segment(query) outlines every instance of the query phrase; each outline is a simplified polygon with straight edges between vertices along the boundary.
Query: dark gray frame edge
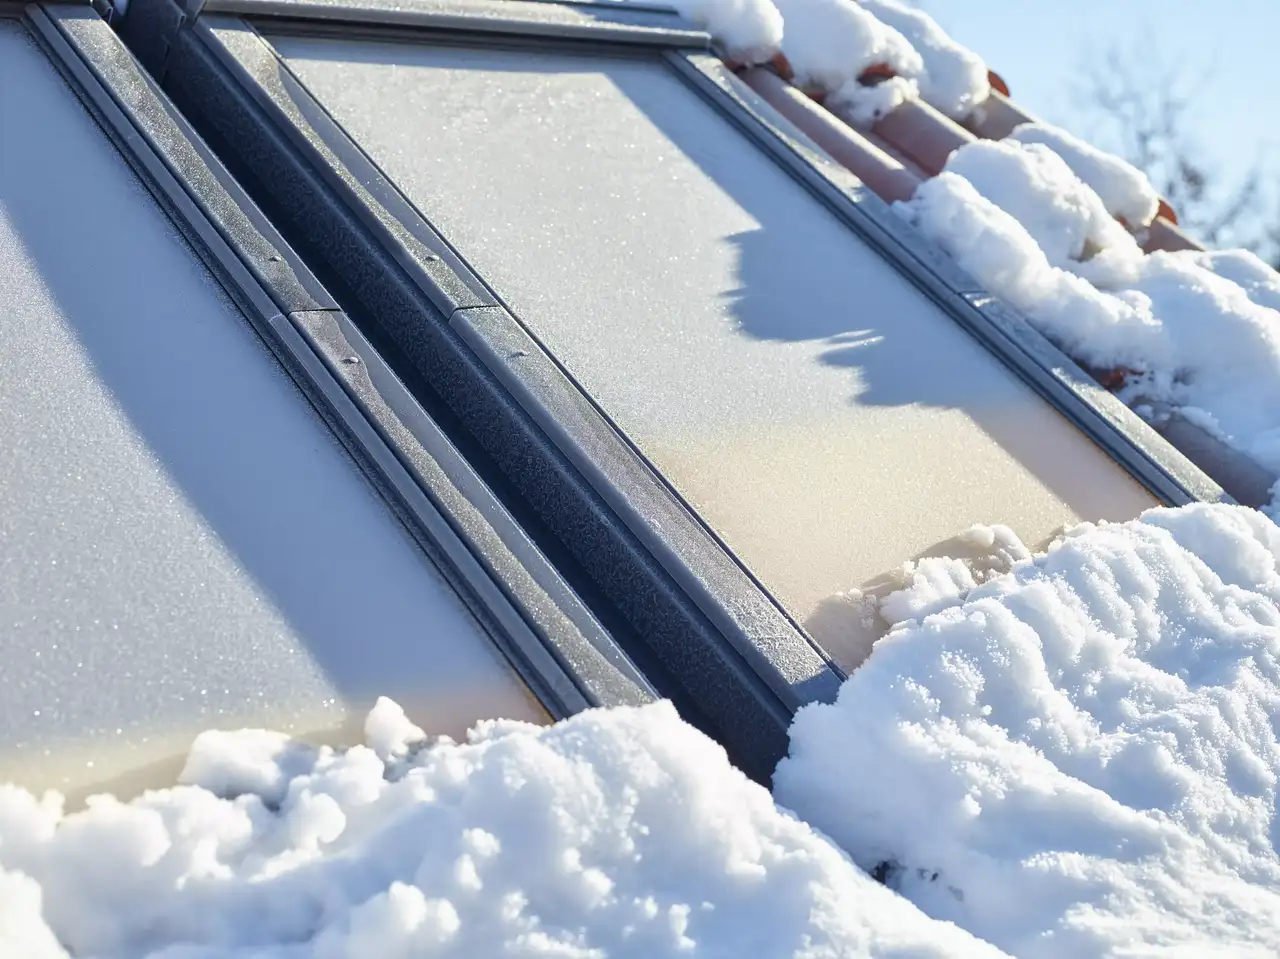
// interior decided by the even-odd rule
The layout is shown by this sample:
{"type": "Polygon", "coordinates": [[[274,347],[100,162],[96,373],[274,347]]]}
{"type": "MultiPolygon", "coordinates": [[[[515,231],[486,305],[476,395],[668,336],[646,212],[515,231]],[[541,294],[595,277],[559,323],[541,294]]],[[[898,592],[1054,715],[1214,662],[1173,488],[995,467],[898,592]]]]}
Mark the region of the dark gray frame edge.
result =
{"type": "Polygon", "coordinates": [[[208,266],[214,269],[247,318],[442,573],[474,611],[493,640],[552,714],[560,717],[594,705],[638,704],[655,698],[651,688],[398,381],[348,323],[343,314],[180,117],[167,105],[105,23],[86,8],[55,4],[28,7],[30,29],[208,266]],[[278,266],[275,276],[262,277],[264,263],[278,266]]]}
{"type": "MultiPolygon", "coordinates": [[[[228,53],[203,18],[177,36],[165,83],[168,92],[258,197],[290,196],[290,208],[274,207],[273,216],[311,247],[311,264],[345,271],[350,280],[347,305],[366,320],[394,325],[393,336],[419,385],[441,401],[497,464],[506,481],[582,568],[704,718],[743,769],[764,781],[786,750],[791,713],[806,701],[834,698],[842,677],[791,620],[736,567],[741,594],[717,604],[725,615],[749,620],[734,643],[707,615],[600,496],[449,322],[456,312],[497,307],[461,307],[442,294],[428,271],[439,269],[442,261],[419,262],[369,205],[377,205],[369,191],[352,192],[353,176],[338,176],[316,150],[299,151],[300,130],[287,134],[295,104],[278,102],[253,79],[260,65],[277,78],[290,76],[271,49],[242,21],[234,35],[253,34],[262,64],[242,63],[228,53]],[[771,661],[756,646],[761,636],[785,653],[771,661]]],[[[684,517],[690,535],[719,550],[694,517],[684,517]]],[[[608,441],[634,464],[640,462],[610,427],[608,441]]],[[[468,294],[471,287],[455,278],[456,287],[468,294]]],[[[645,481],[666,489],[652,474],[645,481]]]]}
{"type": "Polygon", "coordinates": [[[396,7],[373,0],[204,0],[203,11],[259,18],[282,18],[294,21],[325,21],[342,24],[468,31],[487,34],[508,34],[550,38],[606,40],[613,43],[709,50],[710,35],[693,27],[673,10],[623,4],[562,3],[555,0],[416,0],[412,3],[396,7]]]}
{"type": "Polygon", "coordinates": [[[1104,389],[1015,310],[987,292],[932,243],[893,212],[888,205],[737,78],[715,57],[674,51],[666,57],[714,105],[774,157],[872,247],[1041,396],[1163,502],[1175,506],[1197,501],[1229,501],[1219,485],[1119,400],[1104,389]]]}

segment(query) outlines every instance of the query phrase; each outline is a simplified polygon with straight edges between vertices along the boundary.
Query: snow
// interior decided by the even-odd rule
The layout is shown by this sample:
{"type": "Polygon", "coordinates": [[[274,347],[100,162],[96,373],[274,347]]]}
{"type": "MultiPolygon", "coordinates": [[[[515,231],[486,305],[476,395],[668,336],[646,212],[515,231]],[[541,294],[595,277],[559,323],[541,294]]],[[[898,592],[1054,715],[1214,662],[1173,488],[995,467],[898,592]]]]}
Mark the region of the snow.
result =
{"type": "Polygon", "coordinates": [[[1032,556],[1018,536],[1008,527],[977,525],[936,545],[925,554],[870,581],[831,598],[828,613],[836,627],[824,628],[818,635],[824,649],[847,674],[862,666],[888,625],[902,618],[942,609],[987,579],[1009,571],[1015,563],[1032,556]]]}
{"type": "Polygon", "coordinates": [[[1173,360],[1164,371],[1152,364],[1149,389],[1144,381],[1135,383],[1130,392],[1167,400],[1178,406],[1196,408],[1216,422],[1222,436],[1275,474],[1280,475],[1280,313],[1254,303],[1240,286],[1197,265],[1193,256],[1157,252],[1145,258],[1135,291],[1149,299],[1151,313],[1159,319],[1173,360]]]}
{"type": "Polygon", "coordinates": [[[1141,370],[1159,352],[1161,329],[1155,319],[1136,302],[1097,290],[1081,277],[1052,265],[1026,229],[1012,216],[981,195],[968,180],[954,173],[945,172],[921,184],[912,200],[894,207],[926,236],[947,252],[988,291],[1022,312],[1030,322],[1077,359],[1098,368],[1126,367],[1141,370]]]}
{"type": "Polygon", "coordinates": [[[64,959],[67,955],[48,926],[41,917],[43,898],[39,885],[25,875],[0,868],[0,955],[17,959],[64,959]]]}
{"type": "Polygon", "coordinates": [[[682,15],[708,32],[723,45],[727,54],[737,62],[749,65],[767,62],[780,51],[783,32],[783,20],[773,0],[669,0],[671,6],[682,15]]]}
{"type": "Polygon", "coordinates": [[[1041,144],[1024,145],[1017,142],[979,140],[959,148],[948,159],[944,169],[965,178],[987,199],[1015,218],[1032,237],[1054,267],[1083,270],[1078,264],[1105,251],[1111,259],[1133,260],[1142,254],[1134,238],[1115,220],[1096,193],[1085,184],[1056,152],[1041,144]]]}
{"type": "Polygon", "coordinates": [[[380,697],[366,719],[364,730],[367,744],[384,760],[404,757],[413,746],[425,740],[427,734],[408,719],[402,707],[388,698],[380,697]]]}
{"type": "Polygon", "coordinates": [[[891,581],[896,588],[889,591],[877,603],[879,613],[890,624],[938,611],[949,606],[978,585],[997,575],[1007,573],[1018,563],[1031,558],[1031,553],[1012,529],[1002,525],[991,526],[977,525],[963,533],[947,551],[947,555],[926,557],[905,563],[891,581]]]}
{"type": "Polygon", "coordinates": [[[671,0],[673,8],[718,40],[731,60],[745,64],[767,63],[781,50],[791,65],[798,85],[825,96],[828,107],[853,123],[869,125],[907,100],[919,96],[953,118],[963,119],[990,95],[987,67],[979,56],[955,43],[930,16],[899,0],[671,0]],[[888,67],[894,75],[865,85],[858,79],[871,67],[888,67]]]}
{"type": "Polygon", "coordinates": [[[885,24],[853,0],[783,0],[779,5],[785,24],[782,48],[795,74],[795,83],[802,88],[824,93],[829,109],[854,123],[867,124],[884,115],[906,99],[914,99],[918,92],[916,80],[925,67],[920,55],[902,34],[885,24]],[[858,79],[869,67],[887,65],[896,75],[877,84],[865,87],[858,79]]]}
{"type": "Polygon", "coordinates": [[[990,85],[987,65],[978,55],[953,41],[933,19],[924,12],[898,0],[860,0],[861,4],[883,23],[901,33],[913,46],[923,60],[923,73],[917,78],[921,97],[931,105],[952,118],[962,121],[990,96],[990,85]]]}
{"type": "Polygon", "coordinates": [[[1097,210],[1080,201],[1084,183],[1050,185],[1043,154],[1031,148],[979,142],[956,151],[943,174],[920,185],[913,199],[895,208],[951,255],[990,292],[1005,299],[1075,358],[1095,368],[1134,370],[1120,396],[1135,406],[1157,402],[1189,410],[1225,440],[1280,476],[1280,313],[1265,305],[1275,290],[1252,262],[1240,257],[1210,257],[1194,252],[1143,254],[1112,231],[1098,232],[1097,210]],[[1249,290],[1218,273],[1254,278],[1249,290]],[[1079,262],[1072,254],[1096,248],[1093,257],[1079,262]]]}
{"type": "Polygon", "coordinates": [[[1198,265],[1239,286],[1254,303],[1280,312],[1280,273],[1251,252],[1243,250],[1210,250],[1206,251],[1189,251],[1183,255],[1198,265]]]}
{"type": "Polygon", "coordinates": [[[791,751],[775,775],[775,795],[935,918],[949,919],[1018,957],[1133,955],[1275,955],[1280,946],[1280,866],[1273,835],[1280,754],[1280,530],[1260,513],[1240,507],[1199,504],[1178,510],[1154,510],[1129,523],[1080,527],[1063,536],[1045,555],[1016,562],[1011,573],[958,593],[943,609],[932,595],[881,604],[898,622],[830,705],[812,704],[799,713],[791,731],[791,751]]]}
{"type": "Polygon", "coordinates": [[[1030,122],[1018,125],[1007,139],[1026,144],[1042,144],[1060,156],[1071,170],[1099,196],[1108,211],[1114,216],[1122,218],[1133,230],[1148,226],[1156,216],[1160,199],[1145,174],[1127,162],[1088,144],[1064,130],[1045,123],[1030,122]]]}
{"type": "Polygon", "coordinates": [[[999,952],[949,924],[937,922],[860,871],[827,840],[774,804],[768,792],[731,767],[722,749],[680,720],[670,704],[586,712],[548,728],[508,720],[481,723],[464,742],[421,741],[394,702],[380,701],[367,723],[370,745],[336,753],[262,731],[203,734],[193,747],[180,785],[124,801],[101,795],[67,816],[56,792],[38,798],[14,787],[0,787],[0,955],[17,959],[142,959],[249,959],[393,959],[410,956],[647,957],[684,955],[844,957],[999,956],[999,952]]]}

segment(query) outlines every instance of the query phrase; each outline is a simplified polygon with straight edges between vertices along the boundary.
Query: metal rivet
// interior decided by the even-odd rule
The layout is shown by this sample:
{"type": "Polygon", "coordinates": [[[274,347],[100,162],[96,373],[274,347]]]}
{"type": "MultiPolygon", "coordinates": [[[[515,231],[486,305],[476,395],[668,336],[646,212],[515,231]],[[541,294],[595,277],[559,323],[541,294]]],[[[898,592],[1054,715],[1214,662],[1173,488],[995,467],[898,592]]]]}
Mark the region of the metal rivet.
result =
{"type": "Polygon", "coordinates": [[[341,361],[346,364],[353,365],[360,363],[360,357],[353,355],[342,358],[344,359],[341,361]]]}
{"type": "Polygon", "coordinates": [[[440,256],[436,254],[432,253],[425,254],[425,259],[430,262],[432,262],[440,260],[440,256]]]}
{"type": "Polygon", "coordinates": [[[281,257],[277,254],[273,254],[268,258],[272,262],[281,262],[281,257]]]}

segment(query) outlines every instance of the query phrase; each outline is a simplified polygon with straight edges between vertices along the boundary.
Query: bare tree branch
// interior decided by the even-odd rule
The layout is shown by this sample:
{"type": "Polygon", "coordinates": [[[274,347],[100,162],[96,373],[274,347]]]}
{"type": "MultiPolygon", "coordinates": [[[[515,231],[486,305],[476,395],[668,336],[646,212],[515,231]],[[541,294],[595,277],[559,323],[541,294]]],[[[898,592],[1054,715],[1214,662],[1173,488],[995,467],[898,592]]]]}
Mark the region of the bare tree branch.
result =
{"type": "Polygon", "coordinates": [[[1208,72],[1207,68],[1176,67],[1152,52],[1156,47],[1149,39],[1130,48],[1114,45],[1084,58],[1072,99],[1094,140],[1145,171],[1155,187],[1179,214],[1180,225],[1212,246],[1225,242],[1249,248],[1280,266],[1280,204],[1267,194],[1266,164],[1259,157],[1244,174],[1234,181],[1205,162],[1195,128],[1195,112],[1200,103],[1196,80],[1208,72]]]}

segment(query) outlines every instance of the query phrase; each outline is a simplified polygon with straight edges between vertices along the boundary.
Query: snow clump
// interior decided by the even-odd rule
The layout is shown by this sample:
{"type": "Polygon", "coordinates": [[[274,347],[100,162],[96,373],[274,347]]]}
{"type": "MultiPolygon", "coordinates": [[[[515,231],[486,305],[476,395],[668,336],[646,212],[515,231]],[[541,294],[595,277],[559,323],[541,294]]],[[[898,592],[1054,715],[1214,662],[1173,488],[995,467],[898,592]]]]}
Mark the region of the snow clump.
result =
{"type": "Polygon", "coordinates": [[[911,201],[895,204],[895,209],[927,237],[949,254],[989,292],[1003,299],[1073,357],[1096,368],[1124,367],[1138,369],[1171,364],[1160,326],[1143,299],[1100,292],[1082,277],[1053,264],[1020,221],[980,194],[969,180],[949,171],[921,183],[911,201]]]}
{"type": "Polygon", "coordinates": [[[783,51],[794,72],[797,86],[826,95],[826,105],[853,123],[869,124],[919,93],[916,79],[924,70],[924,61],[908,40],[854,0],[783,0],[779,3],[784,19],[783,51]],[[895,75],[871,86],[862,84],[861,77],[871,67],[886,67],[895,75]]]}
{"type": "Polygon", "coordinates": [[[974,142],[955,152],[943,174],[921,184],[911,200],[894,207],[995,295],[1006,300],[1074,358],[1098,370],[1129,370],[1121,397],[1132,405],[1163,403],[1192,412],[1198,422],[1278,476],[1280,472],[1280,312],[1267,305],[1280,288],[1243,257],[1211,257],[1195,251],[1143,255],[1129,239],[1101,224],[1084,182],[1061,183],[1064,167],[1048,162],[1043,148],[974,142]],[[1249,287],[1231,281],[1228,275],[1241,276],[1249,287]]]}
{"type": "Polygon", "coordinates": [[[950,156],[943,169],[967,179],[983,197],[1014,217],[1031,236],[1053,266],[1080,273],[1097,272],[1099,264],[1082,265],[1103,253],[1102,261],[1114,270],[1132,264],[1141,257],[1141,250],[1132,236],[1115,220],[1097,194],[1079,178],[1058,154],[1042,144],[1025,145],[1015,142],[978,140],[961,147],[950,156]]]}
{"type": "Polygon", "coordinates": [[[827,106],[846,119],[857,124],[871,124],[904,102],[920,96],[952,118],[963,119],[991,95],[987,68],[982,58],[954,42],[929,15],[899,0],[672,0],[672,6],[682,15],[710,33],[723,46],[729,59],[747,65],[766,63],[784,53],[799,86],[824,96],[827,106]]]}
{"type": "Polygon", "coordinates": [[[1184,255],[1200,266],[1240,287],[1253,302],[1260,306],[1280,311],[1280,273],[1251,252],[1244,250],[1209,250],[1190,252],[1184,255]]]}
{"type": "Polygon", "coordinates": [[[920,96],[928,103],[952,118],[962,120],[967,117],[991,95],[988,67],[980,56],[953,41],[928,14],[898,0],[859,0],[878,20],[902,34],[921,57],[923,69],[917,79],[920,96]]]}
{"type": "Polygon", "coordinates": [[[740,63],[748,65],[768,62],[780,51],[783,34],[783,19],[773,0],[670,0],[670,5],[683,16],[708,32],[723,45],[728,56],[740,63]]]}
{"type": "Polygon", "coordinates": [[[1098,195],[1105,207],[1113,216],[1121,218],[1134,230],[1149,226],[1159,210],[1159,197],[1146,175],[1134,166],[1079,139],[1061,128],[1038,122],[1019,124],[1006,139],[1025,144],[1039,144],[1047,147],[1060,157],[1073,172],[1098,195]]]}

